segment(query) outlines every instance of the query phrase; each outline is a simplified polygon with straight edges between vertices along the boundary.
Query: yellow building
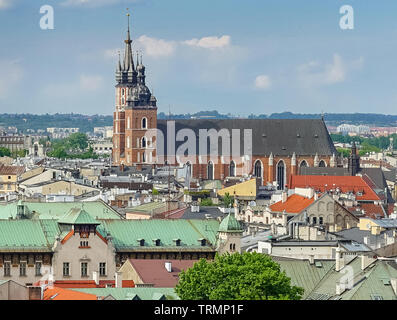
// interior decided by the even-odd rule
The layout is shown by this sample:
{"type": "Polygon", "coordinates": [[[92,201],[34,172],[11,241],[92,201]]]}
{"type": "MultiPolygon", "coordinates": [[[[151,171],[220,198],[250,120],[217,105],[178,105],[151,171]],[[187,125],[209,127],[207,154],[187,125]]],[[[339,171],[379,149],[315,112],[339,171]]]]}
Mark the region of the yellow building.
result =
{"type": "Polygon", "coordinates": [[[364,218],[360,218],[359,224],[357,226],[360,230],[365,231],[369,231],[374,235],[378,235],[382,233],[383,231],[391,229],[396,230],[397,228],[397,221],[394,219],[380,219],[364,218]]]}
{"type": "Polygon", "coordinates": [[[237,184],[229,187],[224,188],[218,191],[217,194],[222,197],[227,193],[231,196],[241,200],[254,200],[256,199],[257,189],[257,180],[255,179],[251,179],[251,180],[240,183],[237,184]]]}
{"type": "Polygon", "coordinates": [[[0,164],[0,193],[3,193],[16,192],[18,188],[18,182],[20,178],[20,176],[24,173],[25,169],[23,166],[9,166],[0,164]]]}

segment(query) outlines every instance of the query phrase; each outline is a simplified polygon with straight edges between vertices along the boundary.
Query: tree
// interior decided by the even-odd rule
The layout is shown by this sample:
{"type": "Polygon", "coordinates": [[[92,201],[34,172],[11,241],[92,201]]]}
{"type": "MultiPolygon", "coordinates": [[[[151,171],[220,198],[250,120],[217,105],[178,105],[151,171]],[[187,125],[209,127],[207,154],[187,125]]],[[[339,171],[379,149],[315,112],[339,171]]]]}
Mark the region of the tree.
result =
{"type": "Polygon", "coordinates": [[[10,157],[11,156],[11,152],[8,148],[0,147],[0,157],[6,156],[10,157]]]}
{"type": "Polygon", "coordinates": [[[291,279],[286,276],[285,272],[280,270],[280,265],[275,262],[267,255],[256,253],[257,252],[249,253],[246,252],[242,254],[236,253],[231,255],[227,253],[221,256],[217,254],[213,262],[209,262],[203,259],[193,265],[193,267],[181,272],[179,275],[180,280],[176,287],[176,292],[182,300],[294,300],[300,300],[304,292],[303,288],[297,287],[291,285],[291,279]]]}
{"type": "Polygon", "coordinates": [[[86,134],[78,132],[71,134],[67,139],[67,143],[69,144],[70,148],[75,149],[85,150],[88,146],[88,138],[86,134]]]}
{"type": "Polygon", "coordinates": [[[231,206],[234,201],[234,199],[235,198],[231,197],[229,193],[225,193],[225,196],[223,197],[223,201],[225,208],[229,208],[229,206],[231,206]]]}

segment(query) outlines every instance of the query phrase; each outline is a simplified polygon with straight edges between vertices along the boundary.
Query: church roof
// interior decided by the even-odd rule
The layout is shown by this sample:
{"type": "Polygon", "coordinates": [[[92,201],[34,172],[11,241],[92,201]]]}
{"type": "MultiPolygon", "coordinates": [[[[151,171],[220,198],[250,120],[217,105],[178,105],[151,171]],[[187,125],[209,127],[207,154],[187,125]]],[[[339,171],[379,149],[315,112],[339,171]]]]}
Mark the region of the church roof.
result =
{"type": "MultiPolygon", "coordinates": [[[[199,138],[199,129],[215,129],[219,132],[220,129],[227,129],[231,137],[232,129],[240,129],[240,154],[244,154],[244,129],[252,129],[252,155],[257,156],[269,156],[271,152],[275,156],[290,156],[295,152],[297,156],[312,156],[316,154],[326,156],[331,156],[337,153],[325,124],[321,119],[198,119],[194,120],[175,120],[175,132],[185,128],[192,129],[199,138]]],[[[167,120],[158,120],[157,128],[163,132],[164,136],[164,141],[167,141],[167,120]]],[[[185,141],[176,141],[176,151],[179,145],[185,143],[185,141]]],[[[222,142],[219,138],[218,150],[221,150],[222,142]]],[[[199,144],[197,139],[196,148],[199,155],[199,144]]],[[[207,154],[209,154],[210,144],[207,142],[207,154]]],[[[165,142],[164,151],[166,152],[167,147],[165,142]]]]}
{"type": "Polygon", "coordinates": [[[229,213],[222,221],[219,227],[218,231],[221,232],[241,232],[243,231],[239,221],[236,219],[233,213],[229,213]]]}

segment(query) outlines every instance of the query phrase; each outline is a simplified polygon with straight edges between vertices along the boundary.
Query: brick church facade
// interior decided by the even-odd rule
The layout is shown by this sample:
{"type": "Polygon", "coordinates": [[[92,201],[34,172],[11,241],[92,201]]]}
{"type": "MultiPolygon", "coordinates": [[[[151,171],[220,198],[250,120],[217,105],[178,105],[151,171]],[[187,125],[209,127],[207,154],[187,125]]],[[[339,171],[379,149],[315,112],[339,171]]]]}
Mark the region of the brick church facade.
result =
{"type": "MultiPolygon", "coordinates": [[[[185,141],[175,141],[175,147],[167,152],[167,142],[170,138],[175,140],[174,133],[169,133],[167,129],[169,120],[157,120],[157,100],[146,85],[145,67],[137,55],[135,64],[132,48],[132,42],[128,28],[123,61],[119,60],[116,70],[116,98],[114,116],[114,125],[112,163],[117,166],[152,166],[168,164],[188,167],[187,173],[194,179],[222,180],[228,177],[245,176],[253,176],[259,178],[262,184],[273,183],[281,190],[289,182],[289,176],[299,174],[302,167],[337,167],[336,151],[323,119],[233,119],[221,120],[215,119],[207,120],[175,120],[173,124],[177,132],[182,129],[189,129],[199,136],[200,130],[207,129],[224,130],[232,136],[237,129],[241,133],[248,129],[251,134],[250,149],[248,155],[241,151],[237,156],[229,157],[218,156],[215,160],[209,156],[209,152],[202,152],[196,143],[196,152],[194,157],[181,159],[173,154],[185,141]],[[165,144],[165,148],[159,148],[160,139],[156,139],[160,130],[165,144]]],[[[246,142],[241,134],[241,150],[246,142]]],[[[221,148],[223,143],[218,142],[221,148]]]]}

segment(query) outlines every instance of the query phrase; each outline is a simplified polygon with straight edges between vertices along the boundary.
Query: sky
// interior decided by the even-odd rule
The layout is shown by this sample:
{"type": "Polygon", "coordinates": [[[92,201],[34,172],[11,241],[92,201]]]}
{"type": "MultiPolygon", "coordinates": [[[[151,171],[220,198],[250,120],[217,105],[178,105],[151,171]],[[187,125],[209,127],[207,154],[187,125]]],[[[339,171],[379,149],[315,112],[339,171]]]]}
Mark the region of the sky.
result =
{"type": "Polygon", "coordinates": [[[0,0],[0,113],[74,113],[111,115],[114,109],[115,71],[119,50],[123,51],[127,27],[126,7],[131,13],[131,26],[134,50],[141,51],[147,74],[147,84],[157,98],[159,112],[192,113],[204,110],[215,110],[243,117],[253,114],[268,114],[287,111],[298,113],[351,113],[355,112],[397,114],[397,1],[343,0],[187,0],[0,0]],[[39,22],[47,12],[40,13],[40,7],[50,4],[54,13],[54,29],[42,30],[39,22]],[[354,15],[354,29],[342,29],[339,22],[344,15],[339,9],[344,5],[351,5],[354,15]]]}

